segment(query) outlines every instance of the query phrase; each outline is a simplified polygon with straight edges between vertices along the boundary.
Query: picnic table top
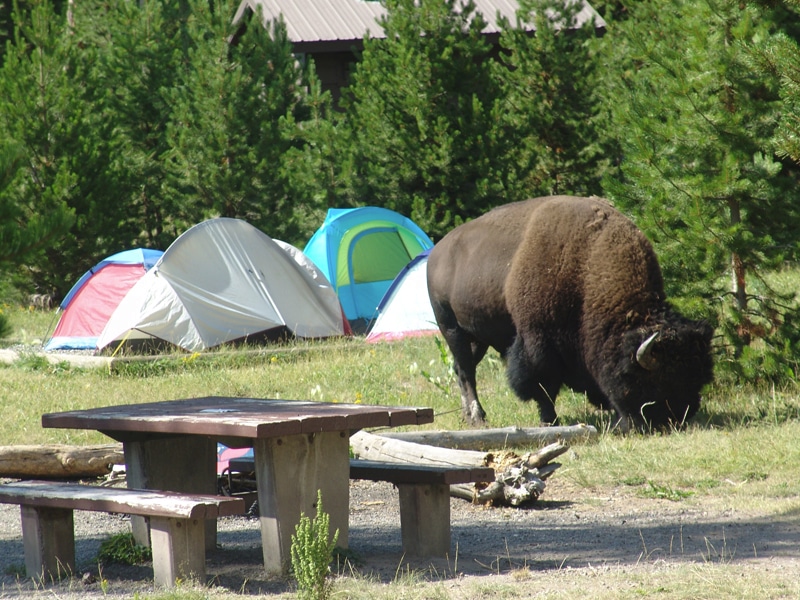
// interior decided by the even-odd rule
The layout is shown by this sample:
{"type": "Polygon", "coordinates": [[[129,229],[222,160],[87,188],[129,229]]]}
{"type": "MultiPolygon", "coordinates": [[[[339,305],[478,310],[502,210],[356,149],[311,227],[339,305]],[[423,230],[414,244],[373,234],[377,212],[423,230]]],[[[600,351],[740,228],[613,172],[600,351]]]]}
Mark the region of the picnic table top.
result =
{"type": "Polygon", "coordinates": [[[426,424],[434,421],[433,409],[425,407],[398,407],[305,401],[210,396],[197,398],[134,404],[123,404],[91,409],[50,413],[42,415],[42,427],[50,428],[89,429],[101,431],[113,437],[115,432],[128,432],[169,434],[204,435],[217,437],[261,438],[332,431],[353,431],[365,428],[426,424]]]}

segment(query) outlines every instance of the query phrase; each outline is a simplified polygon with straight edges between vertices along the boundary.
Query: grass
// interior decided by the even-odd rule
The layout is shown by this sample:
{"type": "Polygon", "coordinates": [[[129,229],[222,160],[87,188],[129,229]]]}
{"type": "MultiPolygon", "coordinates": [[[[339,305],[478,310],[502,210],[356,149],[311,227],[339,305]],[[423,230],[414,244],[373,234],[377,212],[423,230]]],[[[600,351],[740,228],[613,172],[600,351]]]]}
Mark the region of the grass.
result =
{"type": "MultiPolygon", "coordinates": [[[[436,422],[430,428],[456,430],[464,427],[459,415],[459,396],[434,337],[373,346],[359,339],[292,343],[281,346],[222,350],[198,355],[180,354],[103,369],[83,369],[47,362],[31,354],[10,365],[0,365],[0,410],[4,416],[0,431],[3,444],[96,444],[110,441],[99,433],[41,428],[42,413],[107,405],[210,395],[242,396],[434,407],[436,422]]],[[[590,406],[583,395],[563,390],[556,404],[564,423],[589,423],[603,432],[596,441],[575,445],[558,460],[563,464],[554,477],[602,495],[616,489],[628,489],[641,498],[689,504],[706,502],[765,516],[796,513],[800,485],[800,396],[796,383],[780,388],[711,386],[697,417],[686,430],[668,435],[622,436],[605,433],[612,418],[590,406]]],[[[428,574],[400,573],[393,584],[383,585],[356,574],[336,580],[331,596],[345,598],[583,598],[589,585],[595,598],[799,598],[800,582],[790,573],[765,570],[763,564],[738,563],[732,568],[722,560],[709,560],[707,564],[644,564],[630,567],[517,572],[489,591],[480,580],[432,577],[428,574]]],[[[492,354],[479,365],[479,390],[492,427],[538,424],[536,405],[519,402],[507,388],[502,362],[492,354]]],[[[15,337],[5,344],[39,344],[55,321],[51,312],[6,309],[15,328],[15,337]]],[[[199,590],[187,588],[153,595],[154,600],[241,597],[229,589],[199,590]]]]}

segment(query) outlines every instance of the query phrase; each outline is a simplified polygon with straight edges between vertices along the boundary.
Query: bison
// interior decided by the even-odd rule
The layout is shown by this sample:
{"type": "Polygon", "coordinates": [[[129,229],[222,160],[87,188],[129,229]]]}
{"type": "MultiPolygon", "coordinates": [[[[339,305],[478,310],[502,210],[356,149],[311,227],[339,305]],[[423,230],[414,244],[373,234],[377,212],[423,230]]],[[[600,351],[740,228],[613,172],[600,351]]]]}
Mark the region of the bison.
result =
{"type": "Polygon", "coordinates": [[[486,415],[476,392],[476,367],[491,345],[506,360],[508,383],[521,400],[536,400],[542,423],[558,423],[554,402],[562,384],[585,394],[593,405],[616,412],[615,426],[626,432],[631,427],[644,430],[680,427],[699,409],[701,388],[712,380],[711,331],[709,323],[689,320],[672,309],[666,301],[661,271],[653,248],[640,229],[602,198],[551,196],[503,205],[452,230],[433,247],[427,265],[429,296],[439,328],[451,352],[460,388],[463,417],[473,425],[484,424],[486,415]]]}

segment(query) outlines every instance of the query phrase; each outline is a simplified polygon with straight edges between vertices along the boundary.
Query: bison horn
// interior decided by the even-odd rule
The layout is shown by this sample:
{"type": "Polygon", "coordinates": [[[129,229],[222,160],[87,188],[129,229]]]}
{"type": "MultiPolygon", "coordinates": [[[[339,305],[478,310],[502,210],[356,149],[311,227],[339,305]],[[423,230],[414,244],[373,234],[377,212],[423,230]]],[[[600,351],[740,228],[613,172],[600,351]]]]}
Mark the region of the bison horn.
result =
{"type": "Polygon", "coordinates": [[[651,354],[652,348],[652,344],[659,335],[659,332],[655,332],[640,345],[636,353],[636,360],[645,370],[653,370],[656,368],[657,364],[651,354]]]}

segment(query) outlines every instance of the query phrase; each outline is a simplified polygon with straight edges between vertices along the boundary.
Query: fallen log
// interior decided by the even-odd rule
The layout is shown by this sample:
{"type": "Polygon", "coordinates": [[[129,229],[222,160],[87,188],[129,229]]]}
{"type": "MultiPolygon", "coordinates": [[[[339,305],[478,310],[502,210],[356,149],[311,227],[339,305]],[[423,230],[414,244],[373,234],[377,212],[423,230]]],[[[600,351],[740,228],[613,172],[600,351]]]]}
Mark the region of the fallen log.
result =
{"type": "Polygon", "coordinates": [[[350,444],[353,451],[360,459],[395,462],[408,462],[424,464],[437,464],[449,466],[491,466],[487,464],[492,460],[492,455],[484,452],[464,450],[455,450],[395,439],[382,435],[375,435],[361,430],[350,436],[350,444]]]}
{"type": "Polygon", "coordinates": [[[53,445],[28,445],[0,446],[0,477],[15,478],[73,478],[102,476],[110,473],[114,465],[124,464],[124,456],[121,443],[90,446],[53,445]]]}
{"type": "Polygon", "coordinates": [[[534,452],[519,456],[512,452],[495,453],[444,448],[389,438],[360,431],[351,436],[350,445],[355,455],[362,459],[395,462],[411,462],[425,464],[453,466],[487,466],[495,469],[495,481],[488,484],[463,484],[451,486],[450,490],[451,496],[469,500],[475,503],[518,506],[535,501],[545,489],[545,480],[561,465],[550,462],[570,447],[563,441],[555,442],[534,452]]]}
{"type": "Polygon", "coordinates": [[[453,431],[430,430],[397,432],[393,431],[381,432],[381,436],[405,441],[455,449],[476,450],[485,450],[509,447],[518,447],[533,446],[560,441],[566,442],[587,440],[597,437],[597,429],[590,425],[581,424],[572,426],[562,426],[523,428],[514,426],[502,428],[453,431]]]}

